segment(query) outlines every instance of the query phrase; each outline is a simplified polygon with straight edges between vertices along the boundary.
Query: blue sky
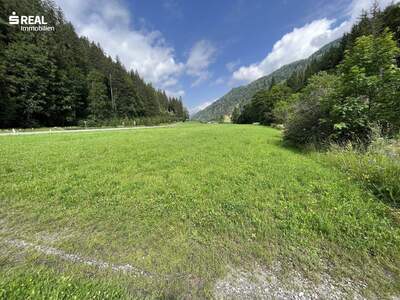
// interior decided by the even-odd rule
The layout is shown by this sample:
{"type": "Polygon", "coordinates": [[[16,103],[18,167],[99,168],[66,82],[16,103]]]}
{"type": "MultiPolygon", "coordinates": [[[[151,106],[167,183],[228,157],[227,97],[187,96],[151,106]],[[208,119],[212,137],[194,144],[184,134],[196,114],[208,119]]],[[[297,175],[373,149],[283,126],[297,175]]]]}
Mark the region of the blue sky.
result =
{"type": "MultiPolygon", "coordinates": [[[[105,52],[113,57],[118,56],[127,68],[138,70],[144,79],[159,88],[165,89],[170,95],[182,96],[185,104],[192,112],[204,107],[224,94],[234,87],[247,83],[271,72],[283,65],[308,56],[325,44],[339,37],[351,27],[362,10],[371,6],[373,0],[279,0],[273,1],[259,0],[119,0],[55,0],[64,11],[67,19],[71,21],[79,34],[100,43],[105,52]]],[[[392,0],[379,0],[381,7],[388,5],[392,0]]]]}

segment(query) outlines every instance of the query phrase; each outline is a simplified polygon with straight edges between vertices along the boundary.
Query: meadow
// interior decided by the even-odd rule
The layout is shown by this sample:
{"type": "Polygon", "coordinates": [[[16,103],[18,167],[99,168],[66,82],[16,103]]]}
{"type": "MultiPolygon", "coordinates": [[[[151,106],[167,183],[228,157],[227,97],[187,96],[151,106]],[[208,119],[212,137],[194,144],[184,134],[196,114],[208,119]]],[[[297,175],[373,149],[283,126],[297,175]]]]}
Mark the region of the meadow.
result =
{"type": "Polygon", "coordinates": [[[0,136],[0,299],[31,298],[142,298],[213,298],[215,281],[226,275],[230,268],[251,270],[258,266],[282,265],[279,274],[283,278],[295,269],[311,281],[318,282],[325,273],[339,280],[345,278],[365,284],[362,292],[366,297],[398,295],[400,291],[400,219],[397,207],[380,198],[366,186],[332,163],[332,158],[323,154],[302,152],[282,145],[280,130],[261,126],[186,123],[174,127],[116,132],[93,132],[13,136],[0,136]],[[67,259],[65,254],[73,254],[85,259],[67,259]],[[129,264],[128,272],[118,271],[129,264]]]}

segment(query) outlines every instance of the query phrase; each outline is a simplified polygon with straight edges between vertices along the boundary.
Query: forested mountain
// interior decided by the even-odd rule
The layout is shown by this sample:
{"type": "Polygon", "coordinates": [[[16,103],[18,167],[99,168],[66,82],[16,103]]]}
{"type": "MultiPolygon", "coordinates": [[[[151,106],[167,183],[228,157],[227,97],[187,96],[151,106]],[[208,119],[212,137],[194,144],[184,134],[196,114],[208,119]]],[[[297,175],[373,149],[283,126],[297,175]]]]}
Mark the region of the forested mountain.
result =
{"type": "Polygon", "coordinates": [[[193,119],[204,121],[217,120],[223,115],[231,115],[236,105],[242,107],[249,102],[256,92],[271,88],[271,83],[282,83],[284,80],[294,91],[298,91],[303,88],[311,76],[321,71],[331,71],[343,60],[346,50],[352,48],[357,38],[372,32],[377,28],[387,28],[394,34],[394,38],[398,41],[400,40],[400,29],[399,5],[391,5],[381,13],[376,5],[369,14],[365,12],[361,15],[358,23],[354,25],[350,33],[346,34],[340,39],[330,43],[325,46],[312,55],[307,59],[298,61],[284,66],[270,74],[256,80],[245,86],[235,88],[212,104],[194,115],[193,119]]]}
{"type": "Polygon", "coordinates": [[[305,74],[310,71],[310,66],[317,61],[320,61],[323,56],[332,48],[336,48],[340,47],[340,40],[336,40],[328,44],[306,59],[297,61],[286,65],[271,73],[252,82],[247,85],[235,88],[201,111],[192,116],[192,119],[204,121],[217,120],[222,115],[230,115],[232,112],[235,106],[242,106],[249,102],[255,93],[261,90],[269,89],[271,85],[275,83],[277,84],[289,79],[294,74],[305,74]]]}
{"type": "Polygon", "coordinates": [[[116,121],[150,118],[156,122],[183,120],[188,116],[181,99],[166,96],[164,91],[155,89],[151,84],[145,82],[137,72],[125,69],[119,60],[106,55],[99,45],[83,37],[78,37],[72,25],[65,19],[61,10],[50,0],[0,0],[0,127],[20,127],[76,125],[83,120],[104,124],[109,120],[116,121]],[[49,26],[54,26],[55,31],[22,31],[18,25],[8,25],[8,18],[14,10],[19,15],[36,15],[44,17],[49,26]]]}
{"type": "Polygon", "coordinates": [[[378,137],[396,138],[400,131],[400,5],[391,5],[382,12],[376,2],[370,12],[362,14],[358,23],[354,25],[350,33],[345,35],[337,47],[331,47],[318,58],[312,60],[304,70],[297,70],[284,82],[259,91],[252,96],[250,102],[240,107],[235,107],[231,118],[234,123],[245,124],[260,123],[266,125],[274,124],[284,129],[284,141],[297,146],[309,146],[326,147],[332,144],[351,144],[365,147],[378,137]]]}

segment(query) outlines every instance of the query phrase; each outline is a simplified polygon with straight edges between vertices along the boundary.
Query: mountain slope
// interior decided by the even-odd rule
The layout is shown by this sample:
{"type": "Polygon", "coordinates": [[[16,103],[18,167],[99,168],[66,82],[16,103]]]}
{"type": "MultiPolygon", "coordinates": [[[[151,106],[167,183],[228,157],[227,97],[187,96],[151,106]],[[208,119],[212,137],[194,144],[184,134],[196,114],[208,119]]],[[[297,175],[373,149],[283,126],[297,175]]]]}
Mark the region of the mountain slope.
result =
{"type": "Polygon", "coordinates": [[[305,71],[312,61],[318,60],[321,57],[330,49],[339,45],[341,40],[336,40],[326,45],[306,59],[300,60],[286,65],[271,73],[252,82],[247,85],[235,88],[204,109],[191,116],[193,120],[208,121],[217,119],[222,115],[227,115],[231,114],[235,106],[244,104],[250,101],[251,98],[257,91],[269,88],[273,79],[277,83],[285,81],[295,72],[300,72],[305,71]]]}

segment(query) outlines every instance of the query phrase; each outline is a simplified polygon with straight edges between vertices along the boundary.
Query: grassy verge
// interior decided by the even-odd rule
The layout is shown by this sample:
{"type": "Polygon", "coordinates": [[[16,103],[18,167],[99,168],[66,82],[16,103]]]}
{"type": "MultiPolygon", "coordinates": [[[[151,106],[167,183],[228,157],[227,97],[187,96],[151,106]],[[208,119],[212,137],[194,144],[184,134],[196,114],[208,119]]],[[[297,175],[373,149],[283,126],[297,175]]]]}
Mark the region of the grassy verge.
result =
{"type": "Polygon", "coordinates": [[[393,141],[378,140],[372,144],[368,150],[364,152],[355,151],[349,144],[346,148],[333,147],[323,158],[341,170],[355,181],[361,184],[367,189],[371,191],[379,199],[396,208],[400,208],[400,146],[399,142],[393,141]]]}
{"type": "Polygon", "coordinates": [[[399,293],[400,227],[393,215],[392,208],[329,164],[323,163],[313,155],[308,155],[281,147],[280,132],[274,129],[256,126],[186,124],[175,128],[162,128],[143,131],[90,133],[36,136],[18,136],[0,137],[0,209],[1,227],[0,236],[3,240],[16,238],[61,249],[66,252],[118,264],[130,264],[157,276],[142,278],[117,274],[30,253],[22,255],[8,244],[2,255],[8,275],[28,267],[26,261],[62,274],[70,272],[79,277],[116,282],[131,296],[211,298],[215,281],[223,276],[229,266],[253,267],[255,263],[266,265],[279,261],[287,272],[295,268],[316,281],[320,273],[327,272],[336,278],[349,278],[366,281],[368,292],[380,295],[399,293]]]}

